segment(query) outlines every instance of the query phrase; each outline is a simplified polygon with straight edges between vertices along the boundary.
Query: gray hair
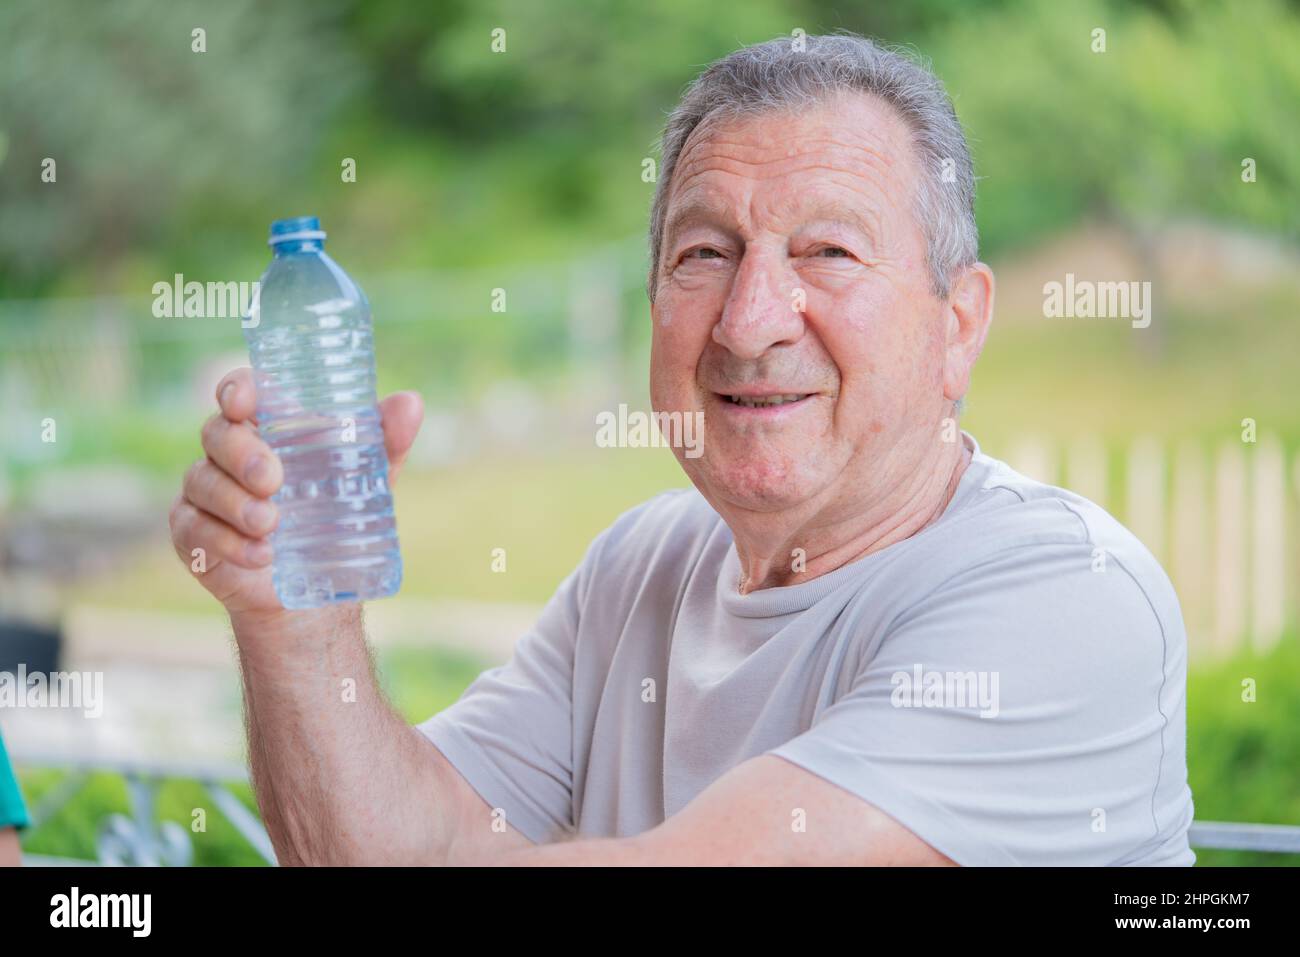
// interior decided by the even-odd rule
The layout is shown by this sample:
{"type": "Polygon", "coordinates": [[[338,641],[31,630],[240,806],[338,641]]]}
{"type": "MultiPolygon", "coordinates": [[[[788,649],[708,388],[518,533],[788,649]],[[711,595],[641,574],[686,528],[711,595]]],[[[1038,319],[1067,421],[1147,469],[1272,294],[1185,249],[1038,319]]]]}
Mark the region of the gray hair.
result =
{"type": "Polygon", "coordinates": [[[933,292],[946,299],[957,271],[978,259],[978,237],[974,213],[975,180],[967,142],[946,89],[926,64],[897,49],[886,48],[869,39],[850,34],[835,35],[783,37],[743,48],[713,63],[692,82],[667,121],[661,140],[661,166],[652,206],[649,237],[651,264],[647,290],[652,302],[655,297],[668,192],[682,150],[689,136],[700,127],[702,135],[717,122],[777,110],[812,106],[839,92],[867,92],[889,103],[909,127],[922,171],[914,202],[917,218],[927,237],[927,257],[933,292]]]}

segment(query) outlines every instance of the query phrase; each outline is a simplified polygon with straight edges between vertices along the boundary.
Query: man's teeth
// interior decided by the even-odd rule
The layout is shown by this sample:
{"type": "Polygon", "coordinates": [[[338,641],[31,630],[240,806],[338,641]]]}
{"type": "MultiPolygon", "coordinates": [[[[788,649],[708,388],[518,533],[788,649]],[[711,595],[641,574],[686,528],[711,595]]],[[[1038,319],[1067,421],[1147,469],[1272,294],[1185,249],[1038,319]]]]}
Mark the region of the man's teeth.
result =
{"type": "Polygon", "coordinates": [[[807,397],[807,394],[780,394],[767,396],[756,396],[752,397],[729,395],[725,397],[733,403],[753,408],[771,406],[798,401],[807,397]]]}

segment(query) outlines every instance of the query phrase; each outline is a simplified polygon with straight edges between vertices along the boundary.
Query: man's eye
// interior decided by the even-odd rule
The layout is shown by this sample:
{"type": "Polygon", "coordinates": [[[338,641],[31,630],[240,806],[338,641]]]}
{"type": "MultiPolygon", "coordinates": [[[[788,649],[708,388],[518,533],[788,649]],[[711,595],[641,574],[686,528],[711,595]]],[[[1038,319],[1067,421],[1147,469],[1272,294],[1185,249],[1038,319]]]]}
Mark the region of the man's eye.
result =
{"type": "Polygon", "coordinates": [[[710,247],[701,247],[687,253],[684,258],[691,258],[708,259],[721,258],[721,253],[717,250],[710,247]]]}
{"type": "Polygon", "coordinates": [[[832,246],[823,248],[818,251],[817,255],[829,258],[846,258],[852,256],[844,247],[832,246]]]}

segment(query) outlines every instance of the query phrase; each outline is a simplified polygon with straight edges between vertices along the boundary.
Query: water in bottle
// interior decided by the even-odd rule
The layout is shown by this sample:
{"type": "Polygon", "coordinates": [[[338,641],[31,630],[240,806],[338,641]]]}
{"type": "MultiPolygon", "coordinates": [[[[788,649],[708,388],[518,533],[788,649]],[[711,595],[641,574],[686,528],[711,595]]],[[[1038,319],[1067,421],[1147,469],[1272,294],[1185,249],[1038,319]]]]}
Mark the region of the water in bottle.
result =
{"type": "Polygon", "coordinates": [[[316,216],[274,221],[269,240],[274,256],[263,276],[245,327],[257,391],[257,415],[260,434],[282,461],[284,484],[274,497],[280,522],[272,536],[274,588],[284,608],[296,609],[385,597],[398,591],[402,570],[376,393],[372,327],[368,302],[359,287],[323,250],[325,235],[316,216]]]}

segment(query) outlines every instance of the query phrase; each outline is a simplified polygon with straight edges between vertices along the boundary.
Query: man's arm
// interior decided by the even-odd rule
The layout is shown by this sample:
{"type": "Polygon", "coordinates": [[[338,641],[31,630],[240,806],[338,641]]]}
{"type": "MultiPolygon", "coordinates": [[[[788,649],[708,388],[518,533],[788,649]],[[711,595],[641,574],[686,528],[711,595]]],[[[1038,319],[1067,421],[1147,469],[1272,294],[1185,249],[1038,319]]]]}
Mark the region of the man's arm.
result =
{"type": "Polygon", "coordinates": [[[503,851],[486,846],[486,856],[472,858],[470,862],[506,865],[640,865],[955,866],[953,862],[888,815],[858,797],[778,757],[765,755],[748,760],[725,774],[676,815],[642,835],[621,839],[584,840],[503,851]]]}
{"type": "MultiPolygon", "coordinates": [[[[445,863],[482,840],[496,847],[527,842],[522,836],[485,827],[491,812],[441,754],[392,710],[375,681],[357,604],[310,611],[285,611],[274,593],[268,536],[279,520],[272,498],[284,478],[279,460],[259,435],[255,424],[256,396],[251,370],[244,368],[227,375],[217,388],[218,410],[200,432],[205,456],[189,468],[169,518],[177,555],[229,612],[237,642],[243,679],[250,758],[257,799],[281,863],[445,863]]],[[[379,403],[392,482],[418,431],[422,407],[417,394],[401,392],[379,403]]]]}
{"type": "Polygon", "coordinates": [[[953,863],[893,818],[861,798],[781,758],[767,755],[748,760],[722,776],[679,813],[644,834],[622,839],[573,840],[536,847],[514,828],[496,829],[491,808],[431,742],[393,710],[376,681],[357,605],[285,614],[267,622],[232,615],[244,679],[250,758],[259,805],[281,864],[654,865],[949,865],[953,863]]]}
{"type": "Polygon", "coordinates": [[[259,808],[281,864],[453,864],[530,845],[529,840],[514,830],[499,832],[491,828],[491,810],[433,745],[393,710],[376,681],[357,605],[281,615],[267,621],[232,616],[243,676],[250,761],[259,808]]]}

